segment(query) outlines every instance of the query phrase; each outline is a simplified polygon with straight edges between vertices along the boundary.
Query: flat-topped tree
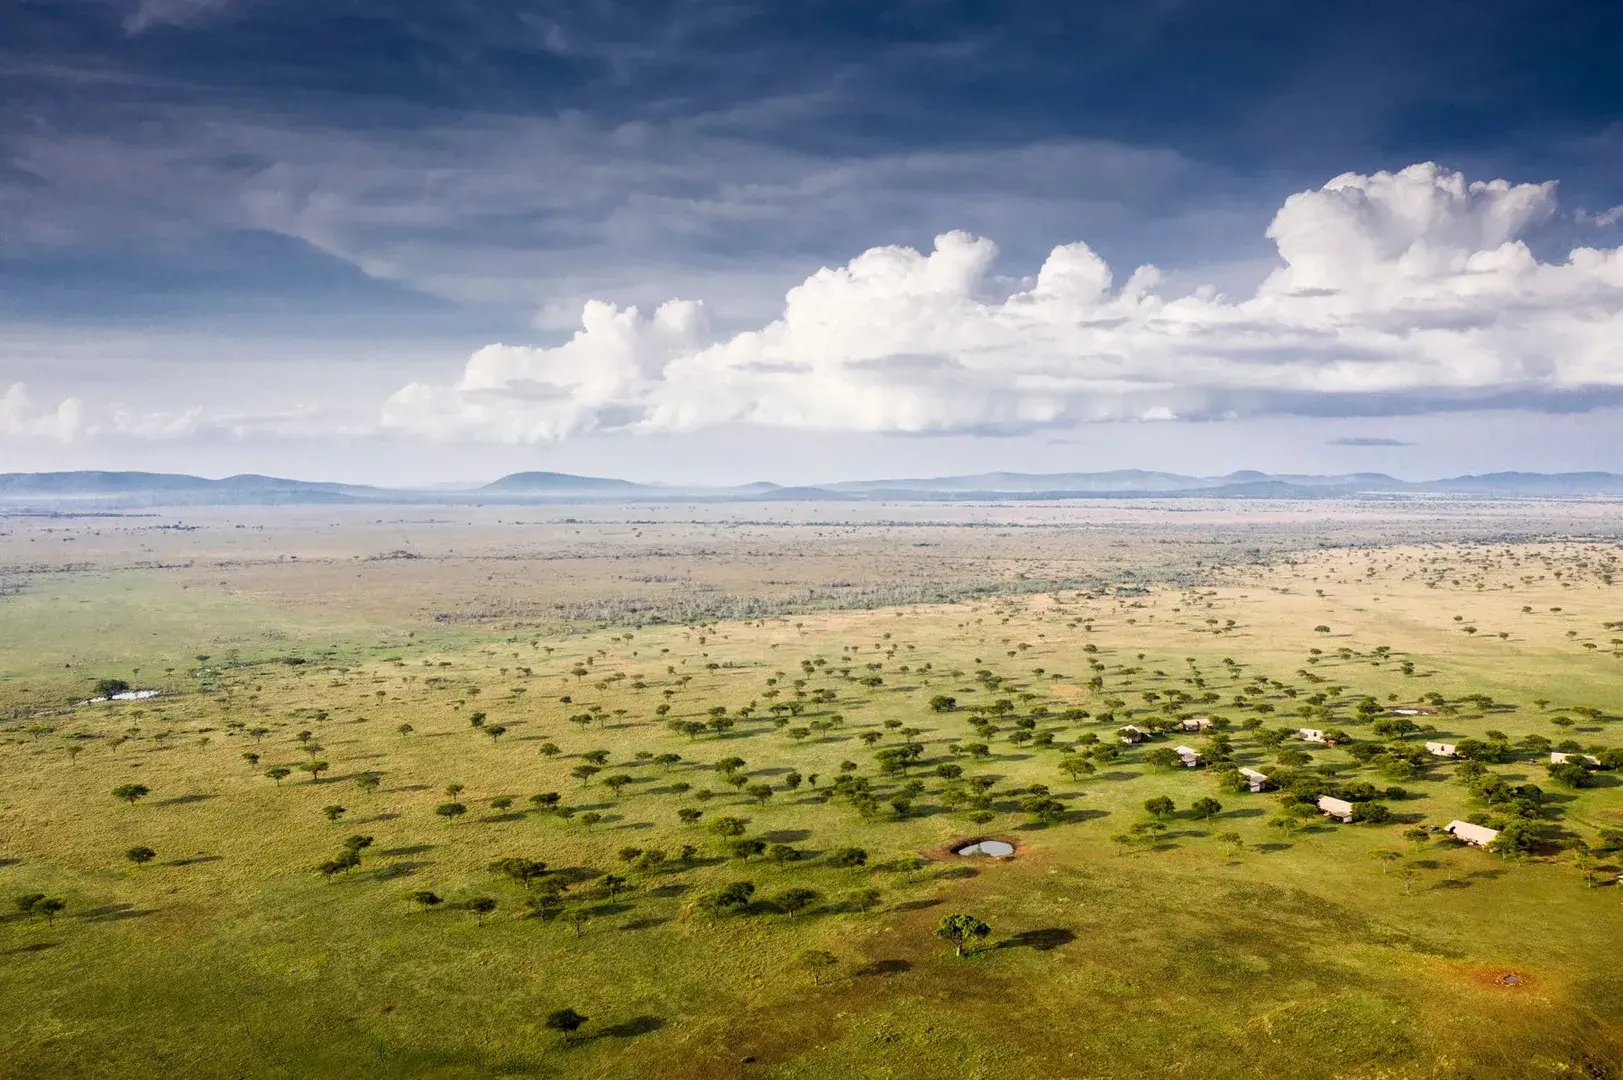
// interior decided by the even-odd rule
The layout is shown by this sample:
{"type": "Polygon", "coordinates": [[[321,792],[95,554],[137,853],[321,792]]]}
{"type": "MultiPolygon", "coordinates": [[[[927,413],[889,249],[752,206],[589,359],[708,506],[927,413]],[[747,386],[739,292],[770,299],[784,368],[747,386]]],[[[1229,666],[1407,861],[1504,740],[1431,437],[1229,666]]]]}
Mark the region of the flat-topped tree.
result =
{"type": "Polygon", "coordinates": [[[564,1045],[569,1045],[580,1028],[590,1019],[571,1008],[565,1008],[550,1013],[544,1021],[546,1028],[562,1033],[564,1045]]]}
{"type": "Polygon", "coordinates": [[[111,792],[115,797],[133,805],[140,799],[150,794],[150,790],[147,786],[137,783],[119,785],[111,792]]]}

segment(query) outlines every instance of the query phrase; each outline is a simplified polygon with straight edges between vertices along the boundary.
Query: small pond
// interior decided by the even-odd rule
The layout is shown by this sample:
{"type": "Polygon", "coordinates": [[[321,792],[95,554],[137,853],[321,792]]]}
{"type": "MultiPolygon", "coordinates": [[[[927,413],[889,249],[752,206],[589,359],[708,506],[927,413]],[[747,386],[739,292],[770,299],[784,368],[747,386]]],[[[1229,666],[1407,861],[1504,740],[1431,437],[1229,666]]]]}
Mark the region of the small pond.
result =
{"type": "Polygon", "coordinates": [[[961,856],[972,856],[981,855],[995,857],[1006,857],[1014,855],[1014,848],[1012,844],[1001,840],[990,839],[979,841],[957,849],[954,853],[961,856]]]}

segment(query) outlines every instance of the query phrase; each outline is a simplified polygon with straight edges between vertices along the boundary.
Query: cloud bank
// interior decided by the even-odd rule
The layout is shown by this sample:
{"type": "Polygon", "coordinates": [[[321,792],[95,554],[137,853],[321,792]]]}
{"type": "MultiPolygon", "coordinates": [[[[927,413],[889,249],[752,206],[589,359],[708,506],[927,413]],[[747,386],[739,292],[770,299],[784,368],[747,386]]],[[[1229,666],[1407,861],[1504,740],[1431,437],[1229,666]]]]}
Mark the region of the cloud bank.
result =
{"type": "Polygon", "coordinates": [[[1556,212],[1555,183],[1479,182],[1429,163],[1367,176],[1348,173],[1286,199],[1267,230],[1281,263],[1248,297],[1228,297],[1207,286],[1182,296],[1162,296],[1157,268],[1142,265],[1121,280],[1085,242],[1056,246],[1034,276],[1011,285],[993,273],[998,250],[991,240],[961,232],[942,234],[928,253],[898,246],[872,248],[843,266],[821,269],[787,293],[780,317],[759,329],[717,336],[699,302],[673,299],[649,313],[596,300],[586,303],[579,330],[558,347],[493,344],[474,352],[453,384],[411,383],[390,396],[382,411],[383,427],[441,440],[546,443],[606,431],[685,432],[729,423],[836,432],[1019,434],[1098,421],[1210,420],[1272,415],[1383,416],[1502,406],[1553,410],[1590,408],[1623,400],[1623,249],[1577,248],[1559,263],[1537,259],[1525,238],[1556,212]]]}

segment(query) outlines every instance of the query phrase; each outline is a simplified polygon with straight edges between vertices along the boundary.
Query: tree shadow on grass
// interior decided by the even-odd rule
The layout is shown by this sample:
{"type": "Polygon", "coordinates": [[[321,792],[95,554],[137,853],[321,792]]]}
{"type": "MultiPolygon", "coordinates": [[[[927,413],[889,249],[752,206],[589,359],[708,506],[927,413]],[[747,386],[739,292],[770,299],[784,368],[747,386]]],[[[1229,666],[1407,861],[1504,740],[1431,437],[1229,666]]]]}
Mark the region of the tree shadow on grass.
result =
{"type": "Polygon", "coordinates": [[[944,867],[933,875],[938,880],[958,880],[971,878],[976,876],[981,872],[978,868],[968,865],[944,867]]]}
{"type": "Polygon", "coordinates": [[[997,942],[993,949],[1029,948],[1042,952],[1049,951],[1074,941],[1077,935],[1067,928],[1051,927],[1024,931],[997,942]]]}
{"type": "Polygon", "coordinates": [[[1252,850],[1257,852],[1266,853],[1270,853],[1288,850],[1294,845],[1283,842],[1269,842],[1258,844],[1253,846],[1252,850]]]}
{"type": "Polygon", "coordinates": [[[671,919],[664,917],[644,917],[630,920],[619,925],[617,929],[623,931],[634,931],[654,928],[667,924],[671,919]]]}
{"type": "Polygon", "coordinates": [[[57,946],[58,942],[37,942],[23,945],[0,951],[0,956],[7,956],[38,953],[57,946]]]}
{"type": "Polygon", "coordinates": [[[912,962],[902,959],[880,959],[854,970],[851,974],[855,978],[894,976],[911,970],[913,966],[912,962]]]}
{"type": "Polygon", "coordinates": [[[381,857],[399,857],[419,855],[435,849],[436,844],[416,844],[380,850],[376,854],[381,857]]]}
{"type": "Polygon", "coordinates": [[[553,871],[551,876],[571,886],[595,880],[602,875],[602,871],[592,867],[580,866],[573,867],[562,867],[553,871]]]}
{"type": "Polygon", "coordinates": [[[806,840],[812,835],[810,830],[804,829],[782,829],[760,835],[760,839],[768,843],[794,843],[806,840]]]}
{"type": "Polygon", "coordinates": [[[168,867],[179,867],[223,861],[224,857],[216,854],[207,854],[174,859],[159,864],[168,867]]]}
{"type": "Polygon", "coordinates": [[[104,905],[87,910],[76,915],[80,920],[90,922],[112,922],[140,918],[155,914],[154,910],[138,909],[132,904],[124,903],[104,905]]]}
{"type": "Polygon", "coordinates": [[[378,868],[371,873],[374,881],[388,881],[411,876],[419,870],[434,864],[424,861],[402,861],[378,868]]]}
{"type": "Polygon", "coordinates": [[[595,1039],[618,1038],[632,1038],[651,1033],[666,1026],[666,1021],[661,1017],[650,1015],[643,1015],[601,1029],[589,1038],[595,1039]]]}
{"type": "Polygon", "coordinates": [[[429,786],[425,784],[411,784],[385,789],[385,792],[390,794],[401,793],[414,793],[429,790],[429,786]]]}
{"type": "Polygon", "coordinates": [[[1215,816],[1224,819],[1237,819],[1261,817],[1265,815],[1265,811],[1261,808],[1251,807],[1225,811],[1215,816]]]}
{"type": "Polygon", "coordinates": [[[172,806],[187,805],[215,800],[219,796],[212,794],[188,794],[157,801],[152,805],[159,806],[172,806]]]}
{"type": "Polygon", "coordinates": [[[888,907],[887,912],[902,912],[927,909],[939,905],[943,902],[941,898],[931,897],[924,897],[898,903],[888,907]]]}
{"type": "Polygon", "coordinates": [[[691,891],[691,886],[683,883],[669,883],[646,890],[643,895],[652,898],[671,898],[681,896],[691,891]]]}

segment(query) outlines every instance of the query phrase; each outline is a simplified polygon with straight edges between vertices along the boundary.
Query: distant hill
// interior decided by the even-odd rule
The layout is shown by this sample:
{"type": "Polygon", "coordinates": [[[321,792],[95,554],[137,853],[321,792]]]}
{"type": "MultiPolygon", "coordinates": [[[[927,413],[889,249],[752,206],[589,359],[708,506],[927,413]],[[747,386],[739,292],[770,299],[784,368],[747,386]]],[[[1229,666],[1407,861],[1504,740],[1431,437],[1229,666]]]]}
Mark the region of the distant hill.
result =
{"type": "Polygon", "coordinates": [[[252,474],[242,474],[216,479],[180,474],[121,471],[73,471],[0,474],[0,498],[12,501],[26,499],[73,500],[146,504],[273,504],[291,502],[360,502],[389,497],[385,489],[325,482],[314,482],[252,474]]]}
{"type": "Polygon", "coordinates": [[[1501,472],[1488,474],[1460,476],[1448,479],[1423,482],[1410,486],[1415,489],[1464,493],[1499,495],[1553,496],[1596,494],[1623,494],[1623,476],[1605,472],[1584,472],[1549,474],[1517,472],[1501,472]]]}
{"type": "Polygon", "coordinates": [[[484,492],[505,493],[557,493],[576,494],[589,491],[626,492],[645,489],[643,485],[619,479],[592,477],[545,471],[528,471],[506,475],[476,490],[484,492]]]}

